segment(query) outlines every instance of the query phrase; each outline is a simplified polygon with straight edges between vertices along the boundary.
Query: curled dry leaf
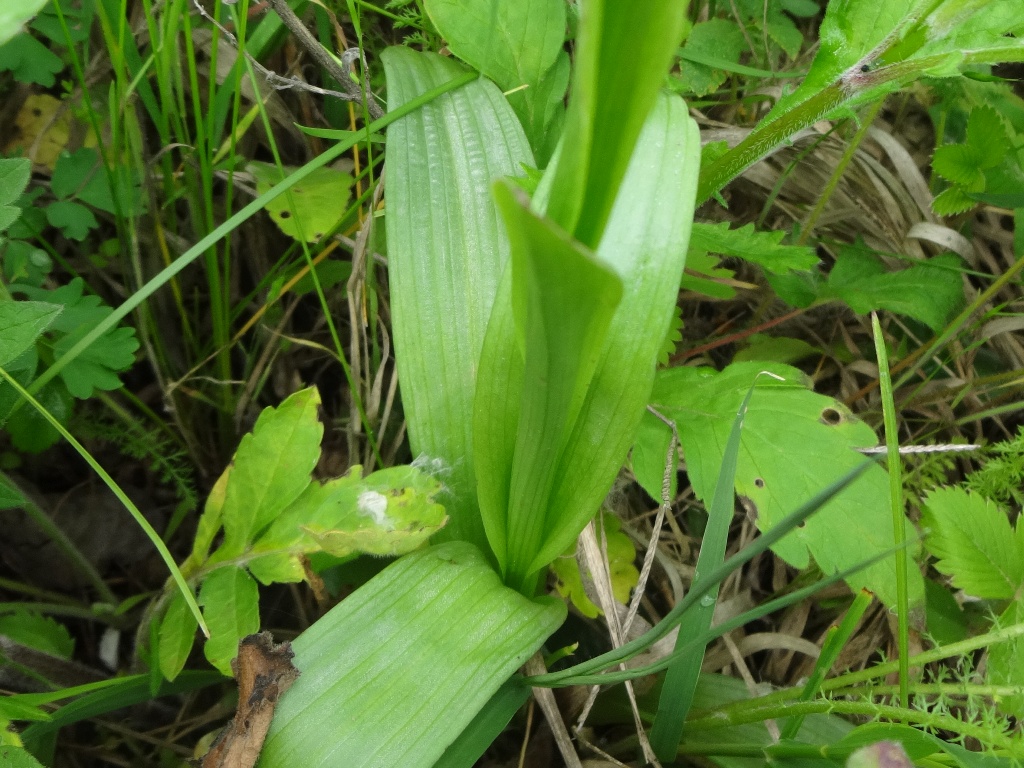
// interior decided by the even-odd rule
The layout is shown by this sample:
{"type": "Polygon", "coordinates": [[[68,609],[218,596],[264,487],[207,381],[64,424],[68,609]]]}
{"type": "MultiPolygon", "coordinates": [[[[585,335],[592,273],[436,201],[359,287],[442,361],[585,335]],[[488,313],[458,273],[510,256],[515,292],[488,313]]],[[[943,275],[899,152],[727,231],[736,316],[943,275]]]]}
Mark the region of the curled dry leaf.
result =
{"type": "Polygon", "coordinates": [[[240,641],[238,655],[231,665],[239,685],[239,703],[234,719],[223,731],[198,764],[200,768],[253,768],[257,762],[280,696],[288,689],[300,673],[292,664],[293,653],[289,643],[275,644],[269,631],[247,636],[240,641]]]}

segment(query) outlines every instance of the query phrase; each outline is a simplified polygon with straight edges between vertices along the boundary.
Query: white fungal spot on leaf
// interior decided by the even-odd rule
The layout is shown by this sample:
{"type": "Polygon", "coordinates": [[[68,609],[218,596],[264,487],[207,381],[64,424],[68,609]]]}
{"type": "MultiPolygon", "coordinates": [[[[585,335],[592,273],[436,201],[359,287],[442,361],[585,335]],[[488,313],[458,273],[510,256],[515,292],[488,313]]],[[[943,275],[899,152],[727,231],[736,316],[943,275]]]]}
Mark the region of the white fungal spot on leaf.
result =
{"type": "Polygon", "coordinates": [[[387,513],[388,500],[384,495],[376,491],[364,491],[359,497],[357,503],[357,508],[362,515],[372,518],[375,524],[389,529],[393,527],[393,522],[387,513]]]}

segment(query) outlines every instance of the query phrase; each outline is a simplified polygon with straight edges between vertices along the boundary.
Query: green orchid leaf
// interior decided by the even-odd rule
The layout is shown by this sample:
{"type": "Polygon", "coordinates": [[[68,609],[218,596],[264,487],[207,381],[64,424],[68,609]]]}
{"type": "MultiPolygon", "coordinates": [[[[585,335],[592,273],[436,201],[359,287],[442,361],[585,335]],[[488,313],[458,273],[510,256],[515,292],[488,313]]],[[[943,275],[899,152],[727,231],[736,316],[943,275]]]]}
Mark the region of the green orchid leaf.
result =
{"type": "Polygon", "coordinates": [[[517,196],[510,184],[496,186],[495,197],[504,216],[512,245],[512,302],[517,342],[523,356],[523,386],[512,390],[521,392],[516,438],[509,469],[505,527],[506,549],[494,547],[502,567],[519,579],[532,572],[533,558],[544,543],[548,514],[554,511],[550,502],[561,459],[588,392],[614,312],[622,296],[622,283],[618,275],[549,222],[530,212],[525,195],[517,196]]]}
{"type": "MultiPolygon", "coordinates": [[[[931,490],[924,499],[921,524],[930,531],[925,541],[928,551],[937,558],[936,570],[951,577],[952,584],[973,597],[985,599],[1012,599],[1024,584],[1024,553],[1020,545],[1023,537],[1012,529],[1006,510],[986,498],[959,487],[949,487],[931,490]]],[[[1024,527],[1019,521],[1017,527],[1024,527]]]]}
{"type": "MultiPolygon", "coordinates": [[[[267,212],[283,233],[297,240],[316,242],[338,225],[345,211],[355,179],[349,174],[332,168],[324,167],[315,170],[284,194],[267,205],[267,212]]],[[[288,167],[280,168],[272,164],[253,161],[246,166],[246,170],[254,177],[258,194],[264,194],[297,169],[288,167]]]]}
{"type": "Polygon", "coordinates": [[[258,767],[277,768],[300,765],[311,768],[396,766],[430,768],[516,670],[565,619],[565,604],[547,599],[533,601],[503,586],[484,554],[466,542],[451,542],[406,555],[353,593],[292,643],[299,678],[280,700],[258,767]]]}
{"type": "MultiPolygon", "coordinates": [[[[595,513],[624,460],[650,391],[656,360],[671,321],[688,238],[698,147],[697,135],[680,98],[660,98],[645,127],[596,258],[611,267],[623,280],[623,297],[609,327],[591,383],[563,447],[555,455],[558,461],[548,501],[537,503],[543,517],[542,544],[529,562],[517,563],[511,571],[516,579],[525,580],[566,551],[595,513]]],[[[505,524],[521,419],[520,402],[514,394],[523,391],[525,333],[517,328],[510,273],[497,302],[480,362],[481,377],[475,407],[477,420],[474,434],[480,507],[491,543],[503,565],[508,544],[505,524]]]]}
{"type": "Polygon", "coordinates": [[[239,642],[246,636],[259,631],[258,585],[243,569],[235,566],[225,566],[215,570],[204,580],[199,592],[198,602],[202,607],[210,635],[204,646],[204,653],[209,662],[224,675],[232,676],[231,662],[237,655],[239,642]]]}
{"type": "Polygon", "coordinates": [[[224,542],[211,559],[215,562],[238,557],[266,527],[272,523],[310,484],[310,475],[320,456],[320,444],[323,428],[317,416],[321,397],[314,387],[293,394],[276,408],[265,409],[260,415],[252,432],[243,437],[234,458],[233,468],[227,479],[220,516],[224,531],[224,542]]]}
{"type": "MultiPolygon", "coordinates": [[[[728,432],[743,397],[756,378],[757,386],[744,422],[735,489],[760,529],[769,530],[775,523],[821,489],[864,460],[855,449],[877,445],[876,434],[834,399],[815,394],[805,386],[805,376],[798,370],[778,363],[749,362],[733,364],[720,373],[706,368],[675,368],[659,372],[652,397],[652,406],[676,423],[690,480],[697,497],[709,501],[718,473],[728,432]],[[782,377],[782,382],[760,374],[763,370],[782,377]]],[[[812,555],[824,572],[831,573],[848,568],[892,547],[893,537],[887,475],[881,467],[874,466],[788,537],[772,547],[776,553],[796,568],[806,568],[812,555]]],[[[852,589],[868,588],[890,607],[896,604],[894,557],[890,557],[846,579],[852,589]]],[[[911,569],[909,589],[911,609],[918,611],[923,602],[923,582],[918,569],[911,569]]],[[[654,476],[653,461],[640,468],[634,461],[634,470],[647,473],[641,484],[661,488],[661,468],[654,476]]],[[[645,439],[668,429],[648,414],[645,439]]],[[[647,449],[650,456],[663,449],[660,443],[647,449]]]]}
{"type": "MultiPolygon", "coordinates": [[[[522,174],[521,165],[533,166],[533,159],[519,121],[497,87],[482,79],[442,96],[390,125],[387,136],[388,168],[386,214],[390,289],[396,355],[411,446],[414,455],[438,460],[450,470],[444,479],[448,492],[441,500],[452,520],[439,536],[470,541],[485,549],[487,545],[475,498],[476,483],[472,447],[472,409],[481,347],[499,282],[509,256],[508,241],[489,193],[492,182],[500,177],[522,174]]],[[[430,89],[463,74],[465,70],[453,60],[400,47],[382,53],[391,110],[430,89]]]]}
{"type": "Polygon", "coordinates": [[[634,145],[655,102],[681,38],[687,4],[671,0],[649,0],[641,5],[625,0],[590,3],[582,17],[578,35],[572,85],[565,129],[546,214],[560,227],[588,247],[596,250],[618,194],[619,187],[633,154],[634,145]]]}

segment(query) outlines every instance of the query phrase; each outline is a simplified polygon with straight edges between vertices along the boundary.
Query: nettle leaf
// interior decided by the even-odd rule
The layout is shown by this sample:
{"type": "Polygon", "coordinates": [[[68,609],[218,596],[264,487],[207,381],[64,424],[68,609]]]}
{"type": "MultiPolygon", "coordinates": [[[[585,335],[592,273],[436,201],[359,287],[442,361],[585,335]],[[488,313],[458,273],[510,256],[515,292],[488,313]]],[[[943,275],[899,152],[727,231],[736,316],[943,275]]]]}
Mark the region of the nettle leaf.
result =
{"type": "MultiPolygon", "coordinates": [[[[735,488],[758,527],[765,531],[816,493],[865,460],[855,449],[877,444],[875,433],[832,398],[818,395],[806,387],[806,378],[799,370],[776,363],[750,362],[733,364],[720,373],[708,368],[674,368],[658,372],[651,402],[653,407],[676,423],[691,484],[697,496],[709,504],[722,461],[724,447],[736,413],[751,385],[758,382],[744,421],[735,488]],[[783,381],[760,375],[764,370],[782,377],[783,381]]],[[[811,556],[829,574],[852,566],[894,546],[887,474],[876,465],[809,519],[802,527],[774,546],[772,550],[796,568],[805,569],[811,556]]],[[[639,438],[645,441],[634,449],[634,470],[645,489],[660,489],[669,429],[648,413],[639,438]],[[636,451],[649,458],[638,464],[636,451]]],[[[891,557],[848,578],[851,589],[868,588],[888,606],[896,605],[895,559],[891,557]]],[[[915,607],[923,604],[923,582],[916,567],[910,570],[910,603],[915,607]]]]}
{"type": "MultiPolygon", "coordinates": [[[[316,242],[336,227],[343,217],[355,179],[350,174],[331,168],[324,167],[315,170],[302,181],[291,188],[288,193],[277,198],[266,206],[267,212],[283,233],[299,241],[316,242]]],[[[246,166],[246,170],[255,178],[258,194],[263,194],[297,169],[290,167],[279,168],[271,163],[251,161],[246,166]]]]}
{"type": "Polygon", "coordinates": [[[850,246],[842,250],[826,282],[821,298],[835,298],[841,300],[857,313],[864,314],[881,308],[908,316],[926,324],[935,332],[939,332],[963,303],[962,262],[955,254],[941,254],[902,270],[891,272],[887,270],[882,260],[866,247],[850,246]]]}
{"type": "Polygon", "coordinates": [[[232,676],[231,661],[237,656],[238,646],[242,638],[259,631],[260,625],[258,603],[259,598],[257,584],[241,567],[225,566],[215,570],[204,580],[199,592],[198,602],[203,609],[203,615],[211,636],[205,643],[204,654],[211,664],[226,676],[232,676]]]}
{"type": "Polygon", "coordinates": [[[61,305],[44,302],[24,301],[15,302],[5,301],[0,303],[0,366],[5,366],[11,361],[23,354],[35,341],[56,319],[63,310],[61,305]]]}
{"type": "MultiPolygon", "coordinates": [[[[639,574],[634,564],[636,551],[631,538],[621,530],[621,522],[617,516],[604,511],[601,517],[599,529],[603,528],[606,545],[607,561],[613,594],[616,601],[624,605],[628,603],[630,592],[638,584],[639,574]]],[[[551,564],[551,571],[556,578],[555,588],[564,597],[569,598],[581,613],[591,619],[601,614],[600,608],[590,600],[584,588],[580,565],[576,557],[576,545],[551,564]]]]}
{"type": "Polygon", "coordinates": [[[782,231],[758,232],[752,223],[736,229],[730,229],[728,221],[715,224],[695,223],[692,228],[690,244],[691,251],[701,251],[736,257],[758,264],[773,274],[780,274],[793,270],[808,270],[818,264],[819,260],[813,248],[806,246],[784,245],[780,243],[787,233],[782,231]]]}
{"type": "Polygon", "coordinates": [[[292,394],[276,408],[265,409],[259,416],[252,432],[243,436],[234,458],[234,466],[227,480],[221,518],[224,531],[224,542],[211,559],[216,562],[240,556],[261,532],[309,486],[313,469],[319,459],[323,427],[318,418],[320,399],[317,389],[313,387],[292,394]]]}
{"type": "Polygon", "coordinates": [[[926,495],[922,512],[922,525],[931,530],[924,543],[930,553],[937,558],[936,570],[951,577],[953,585],[974,597],[985,599],[1009,599],[1014,597],[1024,582],[1024,538],[1021,534],[1024,523],[1018,522],[1016,535],[1011,527],[1007,511],[991,500],[959,487],[947,487],[931,491],[926,495]]]}
{"type": "Polygon", "coordinates": [[[678,89],[685,93],[703,96],[719,88],[730,75],[726,70],[705,62],[709,59],[720,61],[724,64],[738,64],[740,56],[747,48],[742,32],[736,23],[728,19],[714,18],[695,24],[688,35],[680,52],[680,75],[673,77],[678,89]]]}

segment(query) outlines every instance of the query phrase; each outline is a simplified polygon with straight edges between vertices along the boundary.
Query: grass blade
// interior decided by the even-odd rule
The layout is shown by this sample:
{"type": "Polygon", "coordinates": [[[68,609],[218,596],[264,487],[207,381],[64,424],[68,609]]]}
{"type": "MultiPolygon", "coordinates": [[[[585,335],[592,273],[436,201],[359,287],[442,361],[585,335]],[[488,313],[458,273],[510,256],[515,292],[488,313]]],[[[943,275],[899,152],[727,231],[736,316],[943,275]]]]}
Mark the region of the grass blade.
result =
{"type": "MultiPolygon", "coordinates": [[[[676,649],[688,648],[667,671],[651,734],[651,745],[660,760],[667,762],[674,759],[682,736],[685,719],[691,705],[705,651],[705,646],[690,643],[710,628],[718,593],[718,585],[714,585],[690,611],[690,621],[681,626],[676,642],[676,649]]],[[[694,578],[698,583],[705,572],[722,563],[725,555],[729,530],[734,513],[735,479],[743,420],[757,382],[749,388],[736,415],[726,444],[710,510],[708,523],[698,557],[694,578]]]]}

